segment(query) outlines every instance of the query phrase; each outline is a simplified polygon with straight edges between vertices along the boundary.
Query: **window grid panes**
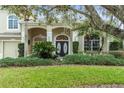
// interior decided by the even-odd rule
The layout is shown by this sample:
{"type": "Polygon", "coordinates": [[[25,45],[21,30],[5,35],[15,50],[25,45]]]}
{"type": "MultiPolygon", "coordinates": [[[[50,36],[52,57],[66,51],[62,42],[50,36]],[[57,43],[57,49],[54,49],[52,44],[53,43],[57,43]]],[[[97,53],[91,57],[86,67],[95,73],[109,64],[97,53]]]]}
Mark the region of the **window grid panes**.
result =
{"type": "Polygon", "coordinates": [[[8,21],[8,29],[18,29],[18,18],[17,17],[13,15],[14,16],[9,16],[8,21]]]}
{"type": "Polygon", "coordinates": [[[93,51],[91,50],[95,51],[99,49],[100,47],[100,39],[96,38],[98,39],[88,39],[90,40],[86,39],[85,38],[84,45],[84,49],[86,50],[93,51]]]}

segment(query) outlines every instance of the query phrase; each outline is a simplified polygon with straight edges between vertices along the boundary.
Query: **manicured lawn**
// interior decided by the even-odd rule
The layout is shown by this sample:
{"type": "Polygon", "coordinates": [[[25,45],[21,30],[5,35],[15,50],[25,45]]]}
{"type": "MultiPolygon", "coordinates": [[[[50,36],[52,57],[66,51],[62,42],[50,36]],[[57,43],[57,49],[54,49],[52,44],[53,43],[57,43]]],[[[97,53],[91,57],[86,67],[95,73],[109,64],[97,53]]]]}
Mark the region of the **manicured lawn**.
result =
{"type": "Polygon", "coordinates": [[[41,87],[58,87],[56,88],[65,87],[81,87],[85,85],[93,85],[110,84],[124,84],[124,67],[114,67],[96,66],[42,66],[38,67],[16,67],[4,68],[0,68],[0,87],[37,87],[43,88],[41,87]]]}

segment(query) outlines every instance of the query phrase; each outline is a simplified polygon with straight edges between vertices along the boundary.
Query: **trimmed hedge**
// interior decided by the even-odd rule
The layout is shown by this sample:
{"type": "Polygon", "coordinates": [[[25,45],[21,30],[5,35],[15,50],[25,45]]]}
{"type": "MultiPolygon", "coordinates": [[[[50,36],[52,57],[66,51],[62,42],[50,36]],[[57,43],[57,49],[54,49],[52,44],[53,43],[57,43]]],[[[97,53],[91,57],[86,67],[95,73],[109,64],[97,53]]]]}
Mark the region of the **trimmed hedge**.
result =
{"type": "Polygon", "coordinates": [[[79,42],[78,41],[74,41],[73,44],[73,53],[78,53],[79,42]]]}
{"type": "Polygon", "coordinates": [[[120,49],[122,45],[121,42],[113,41],[114,42],[110,42],[110,44],[109,49],[112,50],[119,50],[120,49]]]}
{"type": "Polygon", "coordinates": [[[124,59],[120,59],[116,58],[112,55],[91,55],[93,56],[89,55],[77,54],[72,54],[74,55],[69,55],[65,56],[63,60],[63,64],[75,64],[90,65],[109,65],[120,66],[124,66],[124,59]]]}
{"type": "Polygon", "coordinates": [[[117,58],[124,58],[124,51],[110,51],[109,54],[110,54],[117,58]]]}
{"type": "Polygon", "coordinates": [[[43,59],[35,57],[34,58],[28,57],[21,57],[19,58],[5,58],[0,60],[0,67],[14,66],[36,66],[45,65],[43,66],[48,65],[53,65],[55,62],[55,60],[49,59],[43,59]]]}
{"type": "Polygon", "coordinates": [[[24,43],[19,43],[18,46],[18,50],[19,54],[18,57],[24,57],[24,43]]]}
{"type": "Polygon", "coordinates": [[[73,64],[88,65],[107,65],[120,66],[124,66],[124,58],[117,58],[112,55],[88,55],[78,54],[75,54],[71,55],[67,55],[64,57],[62,62],[61,62],[58,60],[49,59],[45,59],[34,57],[27,57],[11,58],[5,58],[0,60],[0,67],[16,66],[41,66],[53,65],[68,64],[73,64]]]}

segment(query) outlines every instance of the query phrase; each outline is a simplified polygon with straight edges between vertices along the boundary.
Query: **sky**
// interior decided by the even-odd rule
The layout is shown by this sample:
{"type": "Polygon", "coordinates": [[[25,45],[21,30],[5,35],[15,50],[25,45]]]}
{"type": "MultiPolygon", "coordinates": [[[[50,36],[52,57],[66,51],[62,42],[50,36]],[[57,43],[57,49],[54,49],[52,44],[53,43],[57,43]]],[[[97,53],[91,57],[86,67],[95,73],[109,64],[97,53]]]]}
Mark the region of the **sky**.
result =
{"type": "MultiPolygon", "coordinates": [[[[107,14],[107,10],[102,7],[99,5],[94,5],[94,6],[97,11],[99,15],[102,19],[104,22],[108,22],[110,19],[112,17],[107,14]]],[[[79,14],[74,15],[76,14],[72,15],[69,14],[74,14],[70,11],[68,14],[70,17],[70,22],[73,18],[73,21],[75,17],[77,20],[76,19],[77,22],[81,21],[81,22],[85,20],[86,18],[84,15],[80,14],[79,14]]],[[[54,12],[53,12],[51,16],[53,16],[54,20],[56,18],[60,20],[64,20],[63,19],[61,15],[65,14],[63,12],[63,14],[59,12],[58,14],[54,12]]],[[[70,6],[76,9],[81,11],[85,11],[84,5],[72,5],[70,6]]],[[[45,21],[45,17],[41,12],[38,16],[38,20],[42,21],[43,23],[45,21]]],[[[116,24],[113,25],[120,25],[121,22],[116,18],[114,17],[115,22],[116,20],[116,24]]],[[[122,29],[124,29],[124,25],[123,24],[119,27],[122,29]]],[[[52,6],[46,6],[46,8],[49,7],[54,7],[52,6]]],[[[66,19],[65,21],[67,21],[66,19]]],[[[67,13],[66,14],[67,16],[67,13]]]]}

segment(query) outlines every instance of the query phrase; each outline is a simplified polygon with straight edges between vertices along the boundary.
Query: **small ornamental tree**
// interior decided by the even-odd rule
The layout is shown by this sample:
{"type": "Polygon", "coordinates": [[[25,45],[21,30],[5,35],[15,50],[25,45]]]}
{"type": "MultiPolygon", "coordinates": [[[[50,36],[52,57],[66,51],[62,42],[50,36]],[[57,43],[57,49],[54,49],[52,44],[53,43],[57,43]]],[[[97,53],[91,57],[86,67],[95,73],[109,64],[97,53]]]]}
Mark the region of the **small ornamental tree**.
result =
{"type": "Polygon", "coordinates": [[[74,41],[73,44],[73,53],[78,53],[79,42],[78,41],[74,41]]]}
{"type": "Polygon", "coordinates": [[[51,58],[54,56],[52,55],[55,50],[55,48],[52,44],[51,42],[43,41],[44,42],[39,42],[35,43],[35,45],[33,47],[33,55],[34,55],[40,58],[51,58]]]}
{"type": "Polygon", "coordinates": [[[18,50],[19,54],[18,57],[24,57],[24,43],[19,43],[18,46],[18,50]]]}

